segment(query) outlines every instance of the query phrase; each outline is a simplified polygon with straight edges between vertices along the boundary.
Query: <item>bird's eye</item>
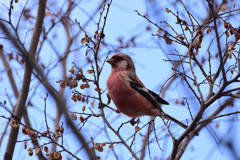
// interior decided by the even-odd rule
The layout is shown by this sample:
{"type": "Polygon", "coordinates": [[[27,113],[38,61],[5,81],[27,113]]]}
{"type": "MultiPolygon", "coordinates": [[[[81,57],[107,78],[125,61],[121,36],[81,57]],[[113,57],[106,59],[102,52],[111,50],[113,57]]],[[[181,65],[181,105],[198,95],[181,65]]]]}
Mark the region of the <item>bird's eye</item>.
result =
{"type": "Polygon", "coordinates": [[[117,60],[123,60],[123,58],[121,57],[117,57],[117,60]]]}

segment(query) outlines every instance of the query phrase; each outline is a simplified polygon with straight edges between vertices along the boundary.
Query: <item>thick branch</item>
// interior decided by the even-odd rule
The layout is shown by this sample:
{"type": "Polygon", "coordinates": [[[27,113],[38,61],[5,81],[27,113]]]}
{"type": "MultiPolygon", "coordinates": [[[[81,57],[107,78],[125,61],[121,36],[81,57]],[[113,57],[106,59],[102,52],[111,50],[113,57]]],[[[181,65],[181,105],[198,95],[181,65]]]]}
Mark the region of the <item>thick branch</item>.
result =
{"type": "MultiPolygon", "coordinates": [[[[21,120],[25,106],[26,100],[28,96],[29,88],[31,80],[32,68],[31,64],[27,61],[26,62],[26,63],[24,71],[24,75],[22,85],[17,102],[17,103],[14,114],[15,116],[17,121],[21,121],[21,120]]],[[[32,38],[31,41],[29,49],[29,53],[33,58],[36,52],[42,28],[43,20],[45,15],[46,1],[47,0],[40,0],[39,2],[39,6],[36,20],[32,38]]],[[[11,130],[9,136],[8,142],[4,157],[5,160],[12,159],[13,154],[15,147],[16,142],[19,130],[19,128],[11,128],[11,130]]],[[[2,25],[1,23],[1,27],[3,27],[2,25]]]]}
{"type": "Polygon", "coordinates": [[[21,48],[17,42],[9,32],[8,30],[2,22],[0,20],[0,26],[4,32],[19,51],[28,63],[34,68],[37,73],[36,75],[35,73],[36,78],[42,83],[51,95],[55,100],[58,107],[60,107],[63,111],[67,121],[67,125],[71,128],[78,139],[82,144],[86,150],[89,157],[89,159],[96,159],[89,147],[85,139],[79,132],[72,121],[69,115],[68,114],[67,109],[65,105],[63,105],[65,100],[64,99],[60,99],[56,91],[53,87],[48,81],[46,77],[44,75],[41,69],[34,61],[30,55],[21,48]]]}
{"type": "Polygon", "coordinates": [[[224,82],[225,82],[227,81],[226,76],[226,74],[224,68],[224,64],[222,55],[220,41],[218,33],[218,31],[216,15],[213,5],[214,3],[214,1],[212,1],[213,3],[211,4],[208,0],[209,6],[209,7],[211,11],[214,21],[214,28],[216,36],[217,44],[218,52],[220,60],[220,66],[222,73],[224,82]]]}

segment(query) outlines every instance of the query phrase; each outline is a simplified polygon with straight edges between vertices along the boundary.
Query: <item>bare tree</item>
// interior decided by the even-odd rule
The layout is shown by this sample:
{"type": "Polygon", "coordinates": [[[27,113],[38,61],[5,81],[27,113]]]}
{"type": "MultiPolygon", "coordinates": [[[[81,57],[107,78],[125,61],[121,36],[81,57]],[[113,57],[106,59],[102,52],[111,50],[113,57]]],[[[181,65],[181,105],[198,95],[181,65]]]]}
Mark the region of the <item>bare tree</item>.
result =
{"type": "Polygon", "coordinates": [[[65,1],[60,5],[54,1],[39,0],[38,3],[26,1],[22,7],[12,0],[5,8],[8,12],[8,18],[0,18],[1,39],[9,44],[2,43],[0,47],[0,54],[5,73],[8,77],[9,85],[5,91],[4,100],[0,100],[0,106],[4,112],[0,116],[2,122],[6,122],[0,140],[1,149],[5,151],[4,159],[12,159],[16,152],[15,147],[22,146],[31,157],[35,151],[38,159],[86,159],[81,153],[86,153],[89,159],[112,158],[119,159],[154,159],[181,159],[188,152],[186,148],[190,146],[193,138],[202,138],[202,130],[207,129],[210,136],[216,141],[216,145],[225,147],[230,150],[235,159],[238,159],[237,150],[234,146],[234,139],[226,140],[217,136],[221,133],[215,133],[214,128],[217,129],[221,124],[218,120],[224,119],[230,127],[228,131],[237,126],[234,122],[238,120],[240,91],[239,83],[240,71],[240,52],[239,48],[240,28],[236,18],[239,13],[238,4],[233,1],[202,0],[195,3],[202,11],[193,9],[191,2],[181,0],[160,4],[154,0],[146,2],[147,14],[135,9],[135,16],[142,19],[144,34],[130,35],[123,37],[116,37],[117,44],[113,44],[108,41],[108,31],[107,26],[110,22],[111,11],[115,5],[124,10],[126,9],[113,0],[94,2],[95,8],[91,16],[82,5],[82,1],[65,1]],[[189,114],[185,122],[189,126],[181,133],[173,131],[177,126],[161,117],[151,117],[147,122],[142,117],[135,127],[130,124],[130,119],[124,122],[112,103],[107,102],[107,91],[100,81],[104,71],[105,62],[111,53],[129,51],[130,56],[133,48],[152,48],[138,42],[147,35],[150,37],[152,43],[165,54],[165,62],[172,66],[168,71],[173,73],[163,83],[159,82],[158,92],[161,97],[165,97],[175,86],[180,87],[184,95],[173,95],[171,100],[174,105],[180,105],[185,107],[189,114]],[[83,24],[81,17],[73,13],[80,10],[89,17],[83,24]],[[15,6],[20,7],[21,10],[16,18],[14,10],[15,6]],[[8,139],[6,149],[3,148],[3,139],[8,139]],[[173,145],[164,145],[166,139],[171,141],[173,145]],[[33,116],[38,111],[41,119],[33,116]],[[202,17],[201,12],[206,12],[207,17],[202,17]],[[88,27],[93,21],[95,28],[88,27]],[[126,155],[120,154],[124,151],[129,151],[126,155]],[[196,132],[199,132],[200,136],[196,137],[196,132]],[[72,61],[77,58],[79,63],[72,61]],[[16,70],[16,66],[23,69],[16,70]],[[13,96],[8,94],[13,92],[13,96]],[[36,13],[32,10],[37,9],[36,13]],[[171,152],[167,152],[170,148],[171,152]]]}

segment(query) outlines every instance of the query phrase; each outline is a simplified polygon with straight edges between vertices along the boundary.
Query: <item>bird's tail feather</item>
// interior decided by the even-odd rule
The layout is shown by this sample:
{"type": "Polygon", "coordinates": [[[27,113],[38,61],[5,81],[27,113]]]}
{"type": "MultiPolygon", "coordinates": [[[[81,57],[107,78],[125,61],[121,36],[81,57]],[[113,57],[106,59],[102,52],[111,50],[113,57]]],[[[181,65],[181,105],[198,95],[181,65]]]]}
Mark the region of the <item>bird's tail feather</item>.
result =
{"type": "MultiPolygon", "coordinates": [[[[167,119],[168,119],[174,122],[183,128],[185,129],[189,126],[187,126],[181,122],[174,118],[169,115],[165,114],[167,115],[163,117],[167,119]]],[[[195,135],[197,136],[200,134],[197,132],[195,132],[195,135]]]]}

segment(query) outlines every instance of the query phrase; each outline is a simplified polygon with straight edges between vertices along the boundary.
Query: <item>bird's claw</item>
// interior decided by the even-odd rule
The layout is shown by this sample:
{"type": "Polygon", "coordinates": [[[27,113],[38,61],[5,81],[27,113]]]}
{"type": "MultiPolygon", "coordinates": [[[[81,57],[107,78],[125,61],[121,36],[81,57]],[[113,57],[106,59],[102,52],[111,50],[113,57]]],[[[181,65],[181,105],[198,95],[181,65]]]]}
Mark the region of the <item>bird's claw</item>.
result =
{"type": "Polygon", "coordinates": [[[130,124],[133,126],[136,124],[140,123],[140,118],[136,118],[138,119],[136,121],[135,118],[133,118],[130,120],[130,124]]]}
{"type": "Polygon", "coordinates": [[[122,113],[118,110],[115,110],[116,113],[122,113]]]}
{"type": "Polygon", "coordinates": [[[107,94],[107,98],[108,98],[107,104],[108,106],[111,102],[111,98],[108,92],[107,94]]]}

